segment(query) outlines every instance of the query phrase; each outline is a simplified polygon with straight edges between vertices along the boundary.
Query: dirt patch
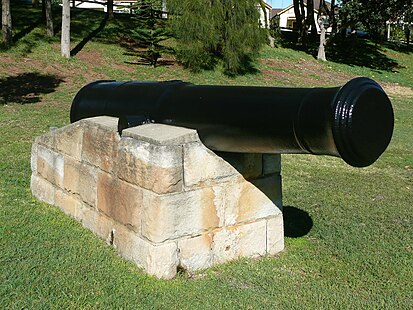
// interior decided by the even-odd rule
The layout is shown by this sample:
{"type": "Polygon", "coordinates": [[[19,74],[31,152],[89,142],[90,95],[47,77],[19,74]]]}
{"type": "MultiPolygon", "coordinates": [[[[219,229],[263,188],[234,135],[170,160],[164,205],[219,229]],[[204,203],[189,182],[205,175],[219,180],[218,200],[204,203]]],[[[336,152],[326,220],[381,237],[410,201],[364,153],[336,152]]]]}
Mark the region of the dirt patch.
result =
{"type": "Polygon", "coordinates": [[[339,71],[333,71],[332,68],[327,66],[323,63],[318,63],[310,60],[302,59],[295,63],[290,62],[283,60],[265,59],[260,62],[266,67],[260,71],[264,74],[264,79],[269,80],[280,81],[285,85],[289,85],[293,86],[300,85],[313,87],[314,86],[338,86],[343,84],[353,77],[339,71]]]}
{"type": "Polygon", "coordinates": [[[398,83],[381,83],[382,86],[388,95],[398,96],[410,98],[413,98],[413,89],[409,87],[399,85],[398,83]]]}

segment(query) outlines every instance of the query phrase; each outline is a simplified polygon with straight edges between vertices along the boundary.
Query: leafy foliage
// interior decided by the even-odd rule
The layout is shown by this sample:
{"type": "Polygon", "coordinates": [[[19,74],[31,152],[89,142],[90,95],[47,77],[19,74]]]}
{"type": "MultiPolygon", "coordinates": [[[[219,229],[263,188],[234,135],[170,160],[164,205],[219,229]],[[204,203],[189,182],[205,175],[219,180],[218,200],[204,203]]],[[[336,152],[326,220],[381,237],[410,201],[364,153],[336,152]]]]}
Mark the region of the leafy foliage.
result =
{"type": "Polygon", "coordinates": [[[225,74],[232,75],[248,70],[252,59],[265,41],[265,31],[259,28],[259,6],[258,1],[252,0],[169,0],[168,9],[171,14],[170,19],[172,28],[178,41],[178,58],[185,66],[195,71],[202,69],[213,69],[219,60],[223,63],[225,74]]]}
{"type": "Polygon", "coordinates": [[[164,13],[162,10],[162,2],[158,0],[140,0],[134,5],[133,9],[135,14],[133,19],[135,27],[132,31],[132,35],[140,44],[140,45],[147,50],[138,53],[138,55],[148,61],[152,66],[156,66],[158,60],[161,56],[161,53],[166,51],[168,49],[160,44],[163,41],[168,39],[171,35],[170,31],[166,27],[166,23],[162,16],[164,13]]]}
{"type": "Polygon", "coordinates": [[[412,0],[385,0],[381,1],[375,0],[343,0],[340,10],[340,19],[342,23],[342,28],[349,27],[353,28],[358,24],[362,26],[371,34],[373,39],[379,39],[382,35],[385,29],[386,22],[389,20],[393,20],[402,16],[412,9],[412,0]]]}

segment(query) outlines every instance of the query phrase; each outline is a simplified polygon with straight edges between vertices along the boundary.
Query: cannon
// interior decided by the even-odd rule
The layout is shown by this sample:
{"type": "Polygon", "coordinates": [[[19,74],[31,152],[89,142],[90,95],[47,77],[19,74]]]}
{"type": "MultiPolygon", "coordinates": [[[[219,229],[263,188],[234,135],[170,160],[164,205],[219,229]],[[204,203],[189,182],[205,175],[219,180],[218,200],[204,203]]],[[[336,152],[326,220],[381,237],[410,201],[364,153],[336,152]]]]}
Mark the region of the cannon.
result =
{"type": "Polygon", "coordinates": [[[394,124],[394,116],[390,100],[379,84],[371,79],[360,77],[351,80],[341,87],[329,88],[298,88],[196,85],[181,81],[148,82],[134,81],[125,82],[111,81],[97,81],[84,86],[76,95],[71,106],[70,119],[72,123],[84,118],[104,115],[119,117],[119,132],[128,127],[153,122],[196,129],[202,142],[209,148],[215,151],[250,153],[309,154],[339,156],[348,164],[355,167],[365,167],[375,162],[386,149],[391,140],[394,124]]]}

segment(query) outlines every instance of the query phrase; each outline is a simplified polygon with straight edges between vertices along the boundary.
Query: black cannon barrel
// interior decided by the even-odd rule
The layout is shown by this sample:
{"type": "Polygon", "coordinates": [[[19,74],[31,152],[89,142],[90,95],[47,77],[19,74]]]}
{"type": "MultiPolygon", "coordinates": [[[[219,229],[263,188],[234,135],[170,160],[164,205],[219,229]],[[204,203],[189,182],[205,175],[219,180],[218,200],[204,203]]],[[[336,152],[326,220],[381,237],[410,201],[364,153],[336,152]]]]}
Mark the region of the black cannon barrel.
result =
{"type": "Polygon", "coordinates": [[[394,125],[393,110],[389,99],[379,84],[370,79],[360,77],[349,81],[344,86],[335,88],[293,88],[226,86],[200,86],[180,81],[148,82],[133,81],[129,82],[105,81],[97,81],[87,85],[78,92],[72,104],[70,117],[72,122],[89,117],[105,115],[118,117],[122,120],[127,119],[138,119],[196,129],[203,143],[212,150],[231,152],[260,153],[305,153],[338,156],[352,166],[363,167],[372,164],[385,150],[390,142],[394,125]]]}

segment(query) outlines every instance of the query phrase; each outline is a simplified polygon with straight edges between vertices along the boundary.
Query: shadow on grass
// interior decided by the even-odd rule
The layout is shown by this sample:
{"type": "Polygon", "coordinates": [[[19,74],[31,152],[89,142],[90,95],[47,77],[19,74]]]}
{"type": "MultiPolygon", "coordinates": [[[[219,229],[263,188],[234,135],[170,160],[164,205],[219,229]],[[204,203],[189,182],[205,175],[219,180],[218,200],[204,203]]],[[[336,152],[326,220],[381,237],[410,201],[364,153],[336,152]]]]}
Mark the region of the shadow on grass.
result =
{"type": "Polygon", "coordinates": [[[388,57],[383,51],[381,46],[373,43],[369,40],[350,37],[344,38],[336,38],[326,49],[328,59],[334,62],[346,64],[352,66],[366,67],[375,70],[382,70],[392,72],[397,72],[401,67],[398,62],[388,57]]]}
{"type": "Polygon", "coordinates": [[[100,32],[102,32],[105,27],[107,23],[107,17],[103,18],[99,26],[88,34],[85,38],[74,47],[70,52],[71,56],[74,56],[81,51],[86,44],[92,39],[96,37],[100,32]]]}
{"type": "Polygon", "coordinates": [[[7,104],[11,103],[28,104],[37,103],[41,101],[40,95],[54,92],[55,90],[63,80],[54,75],[48,75],[36,73],[25,73],[15,76],[11,76],[0,79],[0,104],[7,104]]]}
{"type": "Polygon", "coordinates": [[[295,238],[302,237],[309,233],[313,226],[313,221],[308,213],[295,207],[289,206],[283,206],[284,228],[284,233],[286,237],[295,238]]]}
{"type": "Polygon", "coordinates": [[[24,37],[37,27],[42,23],[42,19],[38,19],[25,27],[25,28],[21,30],[16,34],[14,35],[12,40],[13,42],[17,42],[18,41],[24,37]]]}
{"type": "MultiPolygon", "coordinates": [[[[344,37],[340,35],[336,35],[328,44],[326,47],[326,56],[329,61],[355,66],[364,67],[379,71],[397,72],[401,67],[396,60],[390,58],[384,53],[381,44],[375,44],[369,40],[352,36],[344,37]]],[[[294,42],[297,42],[297,34],[290,32],[292,33],[281,34],[278,42],[281,46],[292,49],[305,52],[316,58],[318,52],[319,38],[318,36],[314,41],[309,43],[306,47],[299,46],[294,42]]]]}

